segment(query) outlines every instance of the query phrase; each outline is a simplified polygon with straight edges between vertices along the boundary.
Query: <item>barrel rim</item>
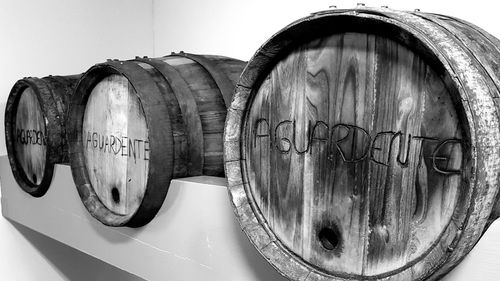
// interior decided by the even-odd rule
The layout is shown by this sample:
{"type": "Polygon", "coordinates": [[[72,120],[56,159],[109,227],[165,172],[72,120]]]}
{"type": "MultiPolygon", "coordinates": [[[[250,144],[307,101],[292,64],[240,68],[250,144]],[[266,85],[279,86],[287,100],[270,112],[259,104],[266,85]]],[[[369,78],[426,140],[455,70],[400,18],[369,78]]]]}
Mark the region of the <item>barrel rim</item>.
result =
{"type": "MultiPolygon", "coordinates": [[[[228,192],[236,215],[244,232],[262,256],[271,261],[272,265],[284,276],[294,279],[305,278],[312,274],[334,278],[353,278],[353,275],[332,275],[305,262],[284,246],[276,238],[253,200],[251,191],[245,178],[244,146],[242,138],[244,133],[245,117],[254,94],[252,90],[255,85],[260,85],[259,80],[272,68],[273,62],[283,49],[300,40],[300,35],[293,34],[290,30],[303,28],[314,21],[329,17],[341,16],[364,20],[369,19],[398,27],[409,34],[413,35],[444,67],[448,75],[455,73],[446,58],[437,51],[436,45],[426,39],[425,33],[405,23],[391,18],[387,15],[388,9],[379,10],[374,9],[362,14],[361,10],[322,11],[294,22],[283,29],[270,38],[255,54],[241,75],[233,101],[226,120],[224,142],[225,167],[229,185],[228,192]]],[[[466,102],[463,106],[465,123],[464,129],[468,129],[465,133],[470,141],[471,153],[475,159],[469,168],[472,178],[462,183],[470,183],[467,198],[469,207],[467,217],[476,204],[480,203],[477,194],[485,190],[488,186],[483,186],[486,179],[477,176],[479,167],[492,160],[477,159],[478,145],[485,145],[477,141],[476,132],[481,125],[474,122],[475,114],[469,104],[467,93],[459,81],[458,76],[451,75],[451,81],[460,94],[459,98],[466,102]]],[[[453,240],[452,245],[456,245],[456,242],[468,239],[463,230],[471,227],[468,221],[458,226],[458,234],[453,240]]],[[[394,276],[400,273],[393,274],[390,272],[372,276],[356,276],[366,279],[375,279],[387,275],[394,276]]],[[[451,256],[452,252],[448,252],[440,258],[445,262],[451,256]]],[[[432,274],[438,270],[434,269],[426,275],[432,274]]],[[[423,261],[431,256],[428,252],[423,261]]],[[[496,145],[495,149],[498,150],[498,145],[492,141],[496,145]]],[[[438,261],[434,266],[440,266],[438,261]]],[[[482,157],[487,153],[481,152],[482,157]]]]}
{"type": "Polygon", "coordinates": [[[140,66],[132,62],[126,61],[110,61],[105,63],[98,64],[90,68],[80,80],[70,103],[68,118],[70,160],[73,178],[77,189],[83,203],[91,215],[102,223],[109,226],[120,226],[139,227],[144,225],[153,219],[159,210],[167,194],[169,183],[172,177],[173,169],[173,138],[166,106],[157,106],[164,103],[160,91],[155,83],[140,66]],[[108,209],[98,197],[90,181],[85,163],[82,136],[83,119],[87,102],[93,88],[103,79],[112,74],[124,76],[134,88],[144,113],[146,121],[150,146],[150,153],[148,174],[144,194],[139,207],[133,213],[125,215],[119,215],[108,209]]]}
{"type": "Polygon", "coordinates": [[[5,115],[5,131],[6,145],[9,161],[15,180],[24,191],[34,197],[41,197],[46,194],[52,181],[54,172],[54,164],[58,162],[58,158],[54,156],[63,143],[62,138],[58,137],[61,133],[62,126],[59,119],[62,118],[55,107],[51,91],[41,78],[31,77],[27,77],[17,81],[11,90],[6,104],[5,115]],[[46,139],[46,144],[45,167],[42,182],[37,185],[32,183],[28,178],[15,156],[15,149],[12,142],[15,140],[14,125],[17,112],[17,107],[22,94],[26,88],[31,88],[36,96],[45,121],[46,139]],[[51,123],[54,126],[46,126],[51,123]]]}

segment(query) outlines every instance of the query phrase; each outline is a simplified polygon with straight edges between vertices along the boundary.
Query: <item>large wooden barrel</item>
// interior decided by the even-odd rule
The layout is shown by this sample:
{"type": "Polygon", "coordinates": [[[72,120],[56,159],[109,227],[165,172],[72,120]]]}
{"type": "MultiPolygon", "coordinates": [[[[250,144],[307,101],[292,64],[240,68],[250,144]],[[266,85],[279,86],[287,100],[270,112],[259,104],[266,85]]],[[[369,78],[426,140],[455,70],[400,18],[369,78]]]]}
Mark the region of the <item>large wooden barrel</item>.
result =
{"type": "Polygon", "coordinates": [[[69,137],[72,174],[83,203],[92,215],[106,225],[138,227],[148,223],[155,215],[161,206],[166,195],[172,178],[202,175],[224,176],[223,155],[223,132],[227,109],[230,104],[236,82],[245,64],[241,61],[224,57],[181,53],[159,58],[139,58],[129,61],[109,61],[95,66],[87,71],[79,84],[71,104],[69,124],[73,127],[69,137]]]}
{"type": "Polygon", "coordinates": [[[5,113],[5,129],[6,143],[9,161],[15,178],[21,188],[28,193],[36,197],[44,196],[49,187],[53,176],[54,164],[68,163],[68,152],[66,138],[65,122],[68,102],[81,75],[73,75],[71,76],[50,76],[42,78],[36,78],[32,77],[19,80],[14,84],[7,101],[5,113]]]}
{"type": "Polygon", "coordinates": [[[278,32],[257,51],[241,75],[227,118],[225,130],[225,165],[231,200],[242,228],[259,252],[281,273],[292,280],[434,280],[446,273],[462,259],[479,239],[488,221],[498,216],[498,210],[493,209],[499,187],[500,141],[498,100],[499,96],[500,58],[498,41],[484,31],[463,21],[449,17],[417,12],[404,12],[387,9],[363,8],[319,12],[295,22],[278,32]]]}

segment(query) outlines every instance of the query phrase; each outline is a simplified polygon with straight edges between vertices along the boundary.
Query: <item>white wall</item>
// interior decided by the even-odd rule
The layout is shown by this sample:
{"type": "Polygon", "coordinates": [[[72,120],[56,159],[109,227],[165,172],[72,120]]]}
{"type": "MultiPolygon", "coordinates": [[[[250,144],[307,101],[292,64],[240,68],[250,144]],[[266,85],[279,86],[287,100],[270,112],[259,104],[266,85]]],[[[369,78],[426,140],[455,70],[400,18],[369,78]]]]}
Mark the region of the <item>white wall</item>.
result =
{"type": "MultiPolygon", "coordinates": [[[[138,0],[43,0],[0,0],[0,52],[2,56],[0,70],[0,155],[6,154],[4,135],[4,110],[7,97],[11,88],[15,81],[25,76],[35,76],[40,77],[52,74],[73,74],[83,72],[91,66],[108,58],[128,58],[138,55],[153,55],[153,47],[152,1],[138,0]]],[[[33,281],[47,281],[70,280],[74,281],[139,280],[138,278],[115,268],[24,227],[0,218],[0,280],[33,281]]]]}
{"type": "Polygon", "coordinates": [[[364,3],[368,6],[379,7],[386,4],[391,8],[405,10],[413,10],[417,8],[424,12],[432,12],[450,15],[464,19],[473,23],[500,38],[500,27],[498,23],[498,6],[492,1],[481,0],[475,1],[453,1],[421,0],[417,1],[379,0],[364,1],[360,0],[345,0],[341,1],[329,0],[254,0],[250,1],[226,0],[154,0],[155,55],[159,56],[182,50],[195,53],[220,54],[244,60],[249,60],[256,50],[272,35],[292,22],[313,12],[328,9],[330,5],[335,5],[339,8],[354,8],[358,2],[364,3]]]}
{"type": "Polygon", "coordinates": [[[293,21],[313,12],[327,8],[332,1],[326,0],[303,1],[291,0],[254,0],[250,1],[220,0],[205,1],[201,0],[174,0],[170,1],[154,0],[155,55],[159,56],[182,50],[187,52],[224,55],[247,61],[264,42],[277,31],[293,21]]]}
{"type": "Polygon", "coordinates": [[[0,155],[6,154],[4,133],[4,110],[7,97],[11,88],[16,81],[26,76],[42,77],[51,74],[74,74],[83,72],[96,63],[104,61],[108,58],[130,58],[136,55],[153,55],[152,1],[138,0],[46,0],[42,1],[32,0],[1,0],[0,5],[0,51],[2,55],[0,71],[0,132],[0,155]]]}
{"type": "MultiPolygon", "coordinates": [[[[58,281],[62,280],[79,281],[112,281],[116,280],[125,281],[141,281],[142,279],[103,262],[86,254],[76,250],[14,222],[7,221],[5,218],[1,218],[0,225],[0,234],[1,238],[0,247],[0,280],[11,281],[58,281]]],[[[63,222],[60,227],[64,227],[63,222]]]]}

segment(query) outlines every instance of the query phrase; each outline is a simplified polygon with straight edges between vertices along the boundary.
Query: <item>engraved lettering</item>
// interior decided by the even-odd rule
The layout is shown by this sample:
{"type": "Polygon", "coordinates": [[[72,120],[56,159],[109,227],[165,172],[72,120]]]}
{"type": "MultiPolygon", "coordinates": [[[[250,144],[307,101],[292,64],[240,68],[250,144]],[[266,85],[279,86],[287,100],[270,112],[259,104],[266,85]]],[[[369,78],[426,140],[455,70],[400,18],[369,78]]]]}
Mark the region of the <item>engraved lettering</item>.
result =
{"type": "Polygon", "coordinates": [[[456,169],[450,169],[446,167],[440,167],[438,163],[446,163],[446,166],[448,166],[451,159],[450,155],[444,155],[440,153],[446,151],[447,146],[451,152],[455,148],[454,145],[458,144],[462,147],[462,140],[458,139],[448,139],[442,141],[434,150],[432,154],[432,163],[434,170],[439,173],[447,175],[454,174],[460,174],[462,170],[456,169]]]}
{"type": "Polygon", "coordinates": [[[128,156],[127,143],[127,138],[126,136],[122,136],[121,139],[120,144],[121,142],[121,149],[122,153],[121,156],[128,156]]]}
{"type": "Polygon", "coordinates": [[[277,125],[275,129],[275,138],[276,148],[282,153],[289,153],[289,152],[291,149],[291,143],[290,139],[285,137],[281,137],[279,140],[279,144],[277,140],[276,140],[278,137],[278,132],[281,126],[286,128],[286,125],[294,123],[292,121],[286,120],[281,122],[277,125]],[[285,149],[282,145],[284,141],[289,146],[286,148],[285,149]]]}
{"type": "Polygon", "coordinates": [[[150,152],[149,145],[149,141],[144,141],[144,158],[142,159],[147,160],[149,160],[149,150],[150,152]]]}
{"type": "MultiPolygon", "coordinates": [[[[119,136],[111,134],[105,135],[95,132],[87,131],[85,141],[87,149],[98,151],[102,153],[106,153],[120,157],[126,157],[133,158],[135,163],[141,159],[147,161],[149,160],[149,141],[139,139],[131,138],[128,136],[119,136]]],[[[18,138],[22,138],[20,133],[18,138]]]]}
{"type": "Polygon", "coordinates": [[[39,145],[41,146],[46,145],[45,134],[44,132],[40,130],[32,129],[16,128],[15,139],[16,142],[21,144],[24,145],[39,145]]]}
{"type": "MultiPolygon", "coordinates": [[[[412,153],[422,150],[417,158],[411,161],[419,161],[423,156],[423,146],[434,147],[432,155],[427,155],[431,160],[435,172],[444,175],[461,174],[463,140],[454,138],[442,139],[426,136],[415,136],[399,131],[386,131],[369,133],[366,129],[355,125],[339,123],[331,126],[325,122],[320,120],[314,121],[308,120],[306,130],[302,132],[305,143],[298,145],[296,140],[301,136],[297,135],[298,128],[295,120],[282,120],[273,129],[267,119],[261,118],[255,121],[252,132],[253,136],[252,141],[254,147],[266,145],[265,139],[269,143],[270,147],[283,154],[294,153],[299,154],[326,153],[329,161],[334,161],[336,157],[340,157],[344,163],[354,163],[367,160],[375,164],[387,167],[397,165],[401,168],[408,168],[412,153]],[[321,144],[326,144],[326,151],[319,148],[321,144]],[[262,143],[256,140],[265,140],[262,143]]],[[[129,150],[137,148],[129,144],[129,150]]]]}

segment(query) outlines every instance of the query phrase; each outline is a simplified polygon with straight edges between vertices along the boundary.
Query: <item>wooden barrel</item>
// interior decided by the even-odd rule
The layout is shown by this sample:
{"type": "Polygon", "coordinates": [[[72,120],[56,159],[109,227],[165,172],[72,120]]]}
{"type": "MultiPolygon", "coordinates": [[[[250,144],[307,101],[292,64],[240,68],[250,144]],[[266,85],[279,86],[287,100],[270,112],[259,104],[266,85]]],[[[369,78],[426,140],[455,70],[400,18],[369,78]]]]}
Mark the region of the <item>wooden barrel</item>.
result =
{"type": "Polygon", "coordinates": [[[224,176],[223,157],[223,132],[227,109],[230,103],[236,82],[244,66],[244,62],[224,57],[181,53],[158,58],[139,58],[129,61],[109,61],[95,66],[87,71],[79,84],[71,104],[69,123],[72,129],[69,137],[72,174],[83,203],[93,216],[106,225],[138,227],[148,223],[156,214],[163,202],[172,178],[202,175],[224,176]]]}
{"type": "Polygon", "coordinates": [[[5,127],[6,143],[9,161],[15,178],[21,188],[28,193],[36,197],[44,196],[49,187],[53,177],[54,164],[68,163],[68,152],[66,139],[65,122],[68,102],[79,79],[80,75],[70,76],[50,76],[42,78],[36,78],[32,77],[19,80],[14,84],[7,101],[5,113],[5,127]]]}
{"type": "Polygon", "coordinates": [[[489,219],[498,218],[498,209],[493,209],[499,187],[500,141],[498,100],[499,96],[500,58],[498,41],[479,28],[455,18],[417,12],[404,12],[387,9],[364,8],[347,10],[332,10],[316,13],[293,23],[276,34],[256,52],[241,75],[226,121],[224,146],[225,164],[230,196],[241,227],[258,250],[280,273],[293,280],[432,280],[439,278],[459,262],[479,239],[489,219]]]}

